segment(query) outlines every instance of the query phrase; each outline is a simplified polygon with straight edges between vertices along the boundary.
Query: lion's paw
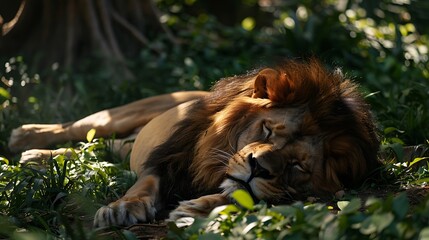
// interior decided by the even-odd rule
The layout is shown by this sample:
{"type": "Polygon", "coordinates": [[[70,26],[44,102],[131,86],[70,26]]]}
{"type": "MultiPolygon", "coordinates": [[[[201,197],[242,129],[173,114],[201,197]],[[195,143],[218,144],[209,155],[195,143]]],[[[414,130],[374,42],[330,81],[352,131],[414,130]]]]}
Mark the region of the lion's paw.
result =
{"type": "Polygon", "coordinates": [[[67,158],[70,158],[80,152],[77,150],[69,148],[60,148],[55,150],[39,149],[33,149],[25,151],[21,154],[21,157],[19,163],[22,164],[28,164],[33,163],[32,166],[35,166],[44,167],[49,159],[53,158],[59,155],[63,155],[67,158]]]}
{"type": "Polygon", "coordinates": [[[35,149],[31,149],[33,150],[28,150],[22,153],[21,156],[19,163],[23,164],[34,163],[35,163],[41,166],[43,161],[49,159],[51,155],[49,150],[35,149]]]}
{"type": "Polygon", "coordinates": [[[216,207],[229,203],[228,199],[224,196],[220,194],[215,194],[211,195],[207,195],[199,198],[186,201],[182,201],[178,207],[170,213],[168,221],[174,221],[181,218],[188,217],[204,217],[208,216],[211,211],[216,207]]]}
{"type": "Polygon", "coordinates": [[[149,222],[155,219],[156,210],[151,202],[146,198],[140,198],[132,200],[123,200],[121,199],[106,206],[101,207],[95,214],[93,223],[94,227],[119,226],[128,226],[142,222],[149,222]]]}

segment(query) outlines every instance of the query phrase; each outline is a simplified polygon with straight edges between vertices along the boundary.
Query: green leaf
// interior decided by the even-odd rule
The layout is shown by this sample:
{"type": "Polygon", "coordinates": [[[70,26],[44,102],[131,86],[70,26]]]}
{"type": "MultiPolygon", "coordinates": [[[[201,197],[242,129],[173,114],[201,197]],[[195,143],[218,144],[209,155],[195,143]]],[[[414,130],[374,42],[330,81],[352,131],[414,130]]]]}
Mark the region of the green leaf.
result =
{"type": "Polygon", "coordinates": [[[393,144],[388,144],[383,146],[383,149],[391,149],[394,153],[399,161],[402,161],[404,154],[403,145],[399,143],[391,143],[393,144]]]}
{"type": "Polygon", "coordinates": [[[417,239],[425,240],[429,240],[429,227],[425,227],[427,228],[422,229],[419,235],[419,238],[417,239]]]}
{"type": "Polygon", "coordinates": [[[257,227],[258,227],[258,222],[254,221],[256,222],[252,222],[245,227],[242,231],[242,234],[245,235],[254,228],[257,227]]]}
{"type": "Polygon", "coordinates": [[[209,233],[211,232],[207,233],[206,233],[198,237],[198,239],[205,240],[221,240],[226,239],[220,235],[215,233],[209,233]]]}
{"type": "Polygon", "coordinates": [[[406,131],[399,130],[398,128],[392,127],[388,127],[384,129],[384,134],[388,134],[392,132],[404,133],[406,131]]]}
{"type": "Polygon", "coordinates": [[[389,212],[390,213],[386,213],[373,215],[366,219],[362,224],[360,231],[362,234],[367,235],[377,232],[380,233],[386,228],[393,222],[394,218],[393,214],[389,212]]]}
{"type": "Polygon", "coordinates": [[[232,197],[243,207],[249,210],[252,210],[254,206],[254,202],[252,198],[248,192],[244,190],[240,189],[232,193],[232,197]]]}
{"type": "Polygon", "coordinates": [[[86,138],[89,143],[93,141],[92,140],[94,139],[96,133],[96,129],[92,129],[88,131],[86,138]]]}
{"type": "Polygon", "coordinates": [[[9,165],[9,160],[3,157],[0,157],[0,163],[4,163],[5,165],[9,165]]]}
{"type": "Polygon", "coordinates": [[[372,217],[368,218],[364,221],[359,229],[360,232],[365,235],[369,235],[376,232],[377,231],[377,227],[372,223],[372,217]]]}
{"type": "Polygon", "coordinates": [[[284,216],[294,216],[296,214],[297,210],[297,209],[291,206],[287,205],[279,205],[281,206],[276,206],[271,208],[270,210],[280,214],[284,216]]]}
{"type": "Polygon", "coordinates": [[[340,214],[347,214],[355,212],[360,209],[361,205],[360,199],[355,198],[350,201],[339,201],[337,202],[337,206],[339,207],[341,211],[340,214]]]}
{"type": "Polygon", "coordinates": [[[1,96],[6,99],[10,99],[11,97],[10,93],[5,89],[1,87],[0,88],[0,96],[1,96]]]}
{"type": "Polygon", "coordinates": [[[401,146],[406,144],[404,143],[405,142],[400,139],[400,138],[394,137],[388,139],[393,143],[400,144],[401,146]]]}
{"type": "Polygon", "coordinates": [[[239,212],[239,210],[235,205],[231,204],[227,205],[225,205],[214,208],[211,212],[208,217],[209,219],[213,219],[219,215],[219,214],[224,215],[231,215],[229,214],[234,213],[239,212]]]}
{"type": "Polygon", "coordinates": [[[365,207],[369,213],[372,213],[381,208],[383,203],[382,204],[382,200],[377,198],[371,197],[370,197],[366,200],[365,205],[365,207]]]}
{"type": "Polygon", "coordinates": [[[413,161],[409,163],[408,167],[410,167],[419,162],[423,160],[425,160],[429,159],[429,157],[417,157],[419,158],[414,158],[414,159],[413,161]]]}
{"type": "Polygon", "coordinates": [[[407,197],[406,194],[403,193],[401,194],[393,200],[393,204],[392,205],[393,211],[396,215],[398,218],[403,219],[406,215],[409,209],[409,202],[407,197]]]}

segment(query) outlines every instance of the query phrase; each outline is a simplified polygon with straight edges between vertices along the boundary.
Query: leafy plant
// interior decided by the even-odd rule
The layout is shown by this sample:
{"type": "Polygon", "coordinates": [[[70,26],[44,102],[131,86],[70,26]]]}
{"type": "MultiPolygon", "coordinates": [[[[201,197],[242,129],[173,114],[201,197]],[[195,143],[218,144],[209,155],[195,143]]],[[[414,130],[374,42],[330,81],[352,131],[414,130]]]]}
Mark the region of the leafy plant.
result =
{"type": "Polygon", "coordinates": [[[77,239],[81,239],[89,236],[95,232],[86,233],[81,227],[92,225],[87,222],[96,211],[98,202],[106,203],[123,194],[135,181],[135,174],[125,169],[127,164],[115,164],[104,161],[108,152],[107,146],[104,139],[93,139],[94,131],[90,131],[87,138],[88,142],[82,142],[77,151],[70,149],[72,154],[52,157],[45,162],[45,167],[38,164],[30,164],[22,166],[13,165],[5,158],[0,158],[1,165],[0,176],[0,213],[1,219],[10,229],[0,233],[4,236],[13,236],[19,228],[30,230],[34,233],[48,234],[54,236],[66,236],[77,239]]]}
{"type": "Polygon", "coordinates": [[[263,202],[252,206],[251,196],[240,191],[233,194],[233,198],[237,201],[239,205],[229,205],[216,208],[207,219],[196,219],[188,227],[178,227],[179,222],[169,224],[170,230],[167,238],[176,239],[300,239],[416,239],[423,239],[429,236],[429,199],[414,209],[410,208],[406,195],[402,193],[396,197],[389,197],[385,200],[370,198],[362,204],[361,199],[352,199],[348,201],[339,201],[334,208],[321,203],[305,204],[298,202],[292,205],[278,206],[269,208],[263,202]]]}

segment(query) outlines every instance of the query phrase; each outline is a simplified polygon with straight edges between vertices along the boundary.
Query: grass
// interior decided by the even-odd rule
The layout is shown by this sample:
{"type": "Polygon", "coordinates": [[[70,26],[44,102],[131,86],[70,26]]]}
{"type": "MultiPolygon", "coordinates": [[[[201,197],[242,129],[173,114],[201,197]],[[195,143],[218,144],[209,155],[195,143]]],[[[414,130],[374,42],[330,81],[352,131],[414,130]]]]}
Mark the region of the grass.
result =
{"type": "Polygon", "coordinates": [[[0,205],[1,212],[0,219],[7,227],[0,230],[0,236],[5,237],[19,238],[29,235],[49,237],[58,237],[76,239],[89,239],[96,235],[91,228],[91,219],[95,212],[100,206],[116,199],[120,196],[134,183],[136,178],[135,174],[129,171],[129,166],[123,162],[112,163],[112,161],[106,161],[107,154],[109,154],[108,145],[103,139],[92,139],[88,142],[80,144],[79,148],[81,152],[73,154],[69,157],[62,155],[47,160],[44,167],[40,167],[40,164],[31,164],[23,166],[11,164],[6,158],[0,158],[1,163],[0,180],[0,190],[1,194],[0,205]]]}

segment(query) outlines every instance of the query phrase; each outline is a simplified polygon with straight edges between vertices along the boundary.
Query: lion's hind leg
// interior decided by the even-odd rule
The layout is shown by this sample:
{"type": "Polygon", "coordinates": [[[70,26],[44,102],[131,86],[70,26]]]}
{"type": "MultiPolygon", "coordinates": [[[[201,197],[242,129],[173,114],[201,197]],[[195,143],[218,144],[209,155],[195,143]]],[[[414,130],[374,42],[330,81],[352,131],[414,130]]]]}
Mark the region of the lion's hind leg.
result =
{"type": "Polygon", "coordinates": [[[154,220],[157,211],[157,207],[159,188],[159,177],[155,175],[149,175],[144,177],[140,177],[137,181],[127,192],[123,197],[118,200],[100,208],[96,213],[94,217],[94,227],[121,226],[129,226],[141,222],[150,222],[154,220]]]}
{"type": "Polygon", "coordinates": [[[13,152],[18,152],[26,150],[31,149],[43,148],[55,143],[63,141],[67,141],[66,132],[67,127],[72,124],[65,123],[67,124],[27,124],[13,130],[10,137],[9,142],[9,149],[13,152]]]}
{"type": "Polygon", "coordinates": [[[157,116],[174,107],[182,103],[201,98],[208,93],[201,91],[190,91],[188,92],[178,92],[150,97],[136,101],[117,107],[96,112],[77,121],[61,124],[27,124],[13,130],[11,134],[8,148],[13,152],[20,152],[30,149],[39,149],[48,147],[55,144],[70,141],[80,141],[84,140],[89,130],[96,129],[96,137],[108,137],[115,133],[118,136],[127,136],[132,133],[136,133],[136,130],[141,128],[157,116]]]}

